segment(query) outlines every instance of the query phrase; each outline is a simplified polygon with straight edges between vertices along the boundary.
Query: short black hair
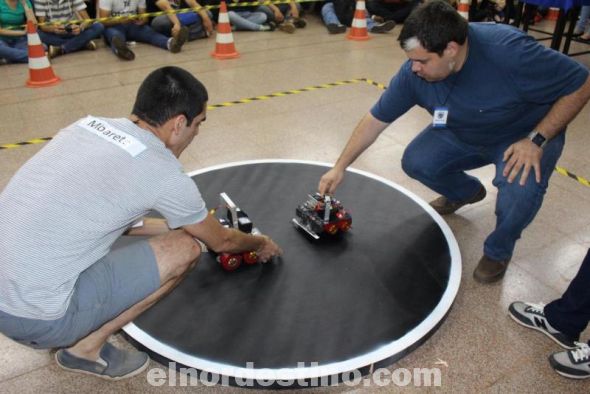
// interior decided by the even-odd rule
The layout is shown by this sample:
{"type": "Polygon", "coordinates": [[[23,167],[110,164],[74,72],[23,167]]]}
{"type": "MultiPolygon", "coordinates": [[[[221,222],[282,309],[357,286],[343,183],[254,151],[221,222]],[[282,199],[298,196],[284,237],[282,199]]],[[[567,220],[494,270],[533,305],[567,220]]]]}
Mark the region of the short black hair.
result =
{"type": "Polygon", "coordinates": [[[449,42],[453,41],[461,45],[464,44],[468,33],[468,23],[448,2],[441,0],[432,0],[415,9],[405,22],[398,38],[403,49],[406,49],[405,46],[408,39],[416,37],[422,47],[429,52],[435,52],[441,57],[449,42]]]}
{"type": "Polygon", "coordinates": [[[191,124],[196,117],[204,111],[208,96],[205,86],[189,72],[179,67],[168,66],[157,69],[149,74],[142,83],[138,90],[132,113],[142,120],[155,127],[160,126],[177,115],[184,115],[187,119],[187,124],[191,124]]]}

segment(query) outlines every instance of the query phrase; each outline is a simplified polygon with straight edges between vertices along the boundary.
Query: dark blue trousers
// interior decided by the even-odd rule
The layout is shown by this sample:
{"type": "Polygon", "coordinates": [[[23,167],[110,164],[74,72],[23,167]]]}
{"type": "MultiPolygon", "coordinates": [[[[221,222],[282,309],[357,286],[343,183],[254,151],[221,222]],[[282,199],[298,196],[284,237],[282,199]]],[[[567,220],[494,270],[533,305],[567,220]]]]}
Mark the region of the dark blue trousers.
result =
{"type": "Polygon", "coordinates": [[[550,324],[555,328],[575,340],[578,340],[581,332],[584,331],[590,319],[590,248],[578,272],[561,298],[554,301],[545,306],[544,312],[550,324]]]}

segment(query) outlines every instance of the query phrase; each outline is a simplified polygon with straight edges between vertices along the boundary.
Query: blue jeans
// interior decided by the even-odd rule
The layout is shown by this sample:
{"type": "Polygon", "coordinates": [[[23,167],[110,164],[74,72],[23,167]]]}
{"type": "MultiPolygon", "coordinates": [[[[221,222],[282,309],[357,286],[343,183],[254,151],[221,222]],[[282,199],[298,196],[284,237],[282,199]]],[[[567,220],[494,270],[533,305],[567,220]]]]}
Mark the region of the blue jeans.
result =
{"type": "MultiPolygon", "coordinates": [[[[265,13],[268,21],[276,22],[274,13],[269,6],[264,5],[262,6],[258,6],[254,11],[265,13]]],[[[287,21],[291,15],[291,9],[290,4],[276,4],[277,7],[281,12],[287,21]]],[[[296,5],[299,10],[301,10],[301,6],[299,2],[296,5]]]]}
{"type": "Polygon", "coordinates": [[[261,25],[267,21],[267,15],[263,12],[237,11],[232,11],[228,11],[228,15],[231,25],[237,30],[243,30],[258,31],[261,29],[261,25]]]}
{"type": "Polygon", "coordinates": [[[573,340],[579,340],[580,334],[584,331],[590,320],[590,248],[577,274],[574,278],[561,298],[554,301],[545,306],[544,312],[550,324],[555,328],[568,336],[573,340]]]}
{"type": "Polygon", "coordinates": [[[40,30],[38,32],[41,39],[45,44],[62,47],[64,53],[69,53],[77,51],[85,47],[89,41],[100,36],[104,30],[104,26],[100,23],[94,23],[87,28],[78,35],[68,34],[61,35],[57,34],[44,32],[40,30]]]}
{"type": "Polygon", "coordinates": [[[116,36],[120,37],[122,41],[126,42],[128,40],[152,44],[152,45],[168,50],[168,40],[171,39],[157,32],[147,25],[139,25],[132,23],[128,23],[107,27],[104,33],[105,38],[113,51],[116,49],[112,45],[112,39],[116,36]]]}
{"type": "MultiPolygon", "coordinates": [[[[176,14],[182,26],[187,26],[189,29],[189,41],[198,38],[203,37],[203,25],[201,16],[195,12],[188,12],[190,13],[176,14]]],[[[157,32],[171,37],[171,31],[173,24],[170,20],[167,15],[161,15],[154,18],[151,22],[151,27],[157,32]]],[[[211,12],[207,10],[210,18],[212,18],[211,12]]]]}
{"type": "Polygon", "coordinates": [[[28,50],[27,35],[21,37],[5,38],[0,38],[0,57],[5,59],[11,63],[28,63],[28,50]]]}
{"type": "Polygon", "coordinates": [[[544,148],[541,163],[541,183],[536,183],[534,171],[530,173],[524,186],[519,185],[520,175],[510,184],[502,174],[505,164],[502,159],[505,151],[512,142],[493,146],[477,146],[468,144],[458,139],[454,133],[448,129],[429,126],[418,135],[407,147],[402,158],[402,168],[411,177],[421,182],[433,190],[454,202],[467,200],[475,196],[482,185],[478,179],[463,172],[494,163],[497,170],[493,183],[498,189],[495,213],[497,217],[496,228],[487,238],[484,244],[484,255],[496,261],[511,259],[516,242],[520,237],[522,232],[533,219],[541,206],[548,184],[549,179],[561,154],[565,140],[565,132],[550,140],[544,148]]]}
{"type": "MultiPolygon", "coordinates": [[[[334,4],[330,2],[331,3],[325,3],[321,9],[321,13],[323,21],[324,21],[325,25],[332,24],[340,25],[341,23],[338,18],[335,12],[334,4]]],[[[375,23],[369,16],[365,10],[367,29],[370,31],[374,27],[375,23]]]]}
{"type": "Polygon", "coordinates": [[[590,16],[590,6],[582,6],[578,22],[577,23],[575,28],[578,32],[579,31],[583,32],[587,34],[590,34],[590,25],[588,22],[588,20],[590,16]]]}

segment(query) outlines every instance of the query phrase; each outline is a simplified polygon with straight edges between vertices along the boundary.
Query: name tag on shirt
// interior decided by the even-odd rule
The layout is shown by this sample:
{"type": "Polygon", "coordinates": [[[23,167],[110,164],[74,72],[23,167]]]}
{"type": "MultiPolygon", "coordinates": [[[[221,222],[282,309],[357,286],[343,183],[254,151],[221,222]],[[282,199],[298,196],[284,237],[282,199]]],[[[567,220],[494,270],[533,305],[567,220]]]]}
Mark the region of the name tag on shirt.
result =
{"type": "Polygon", "coordinates": [[[146,146],[134,137],[114,127],[107,122],[91,116],[88,116],[78,121],[77,125],[122,149],[133,157],[135,157],[145,150],[146,146]]]}
{"type": "Polygon", "coordinates": [[[448,113],[448,108],[444,107],[438,107],[434,109],[433,118],[433,123],[432,123],[434,127],[445,127],[447,123],[448,113]]]}

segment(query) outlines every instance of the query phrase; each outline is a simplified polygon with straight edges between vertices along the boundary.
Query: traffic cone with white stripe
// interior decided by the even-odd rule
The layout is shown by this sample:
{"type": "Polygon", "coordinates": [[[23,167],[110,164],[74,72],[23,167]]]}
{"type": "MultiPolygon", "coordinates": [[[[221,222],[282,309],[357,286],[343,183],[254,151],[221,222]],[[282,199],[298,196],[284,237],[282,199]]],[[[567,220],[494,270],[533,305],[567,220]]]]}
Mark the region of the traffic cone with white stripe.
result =
{"type": "Polygon", "coordinates": [[[26,86],[31,87],[42,87],[55,85],[61,81],[60,78],[55,75],[48,59],[34,23],[28,20],[27,25],[28,55],[29,59],[28,63],[29,67],[29,78],[26,83],[26,86]]]}
{"type": "Polygon", "coordinates": [[[365,2],[364,0],[357,0],[356,7],[353,20],[351,25],[351,29],[346,37],[350,40],[358,40],[362,41],[371,39],[369,38],[366,21],[367,16],[365,2]]]}
{"type": "Polygon", "coordinates": [[[458,6],[458,13],[462,16],[467,20],[469,20],[469,14],[470,4],[469,0],[460,0],[458,6]]]}
{"type": "Polygon", "coordinates": [[[229,59],[239,57],[239,53],[235,49],[234,41],[226,5],[225,1],[221,1],[217,29],[215,50],[210,55],[218,59],[229,59]]]}

